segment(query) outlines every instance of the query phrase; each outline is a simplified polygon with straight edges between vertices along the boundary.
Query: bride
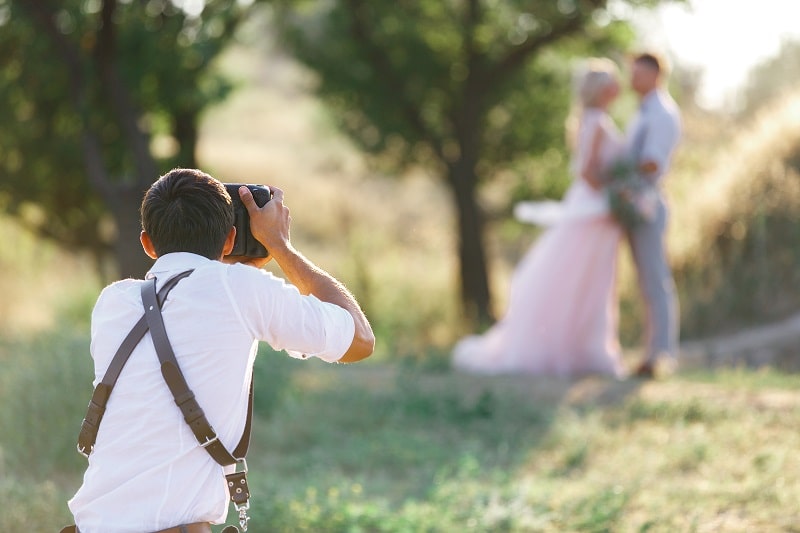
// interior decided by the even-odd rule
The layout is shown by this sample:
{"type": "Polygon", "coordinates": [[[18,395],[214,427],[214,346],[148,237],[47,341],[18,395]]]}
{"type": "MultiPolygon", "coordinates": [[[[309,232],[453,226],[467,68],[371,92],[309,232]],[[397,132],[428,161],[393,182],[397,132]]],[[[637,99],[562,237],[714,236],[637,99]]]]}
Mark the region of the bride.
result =
{"type": "Polygon", "coordinates": [[[619,132],[608,114],[608,107],[619,94],[618,69],[609,59],[590,59],[577,83],[578,121],[572,144],[573,154],[571,166],[574,181],[561,202],[522,204],[515,210],[517,217],[526,221],[550,226],[526,254],[514,272],[506,315],[483,335],[465,337],[454,347],[453,366],[464,371],[487,374],[520,373],[568,377],[586,374],[603,374],[620,377],[623,373],[617,331],[617,300],[615,288],[617,257],[622,230],[612,218],[603,188],[603,172],[621,155],[623,143],[619,132]]]}

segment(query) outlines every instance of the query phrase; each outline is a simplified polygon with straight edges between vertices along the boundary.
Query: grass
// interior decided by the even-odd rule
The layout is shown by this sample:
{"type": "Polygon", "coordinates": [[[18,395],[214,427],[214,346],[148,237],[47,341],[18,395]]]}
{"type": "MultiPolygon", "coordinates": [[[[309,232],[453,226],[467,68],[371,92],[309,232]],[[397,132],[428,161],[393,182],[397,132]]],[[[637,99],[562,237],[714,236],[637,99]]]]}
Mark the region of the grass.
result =
{"type": "MultiPolygon", "coordinates": [[[[800,378],[770,371],[733,370],[679,375],[662,382],[617,381],[595,378],[572,381],[521,377],[477,377],[405,363],[369,362],[348,366],[296,361],[264,348],[256,364],[257,398],[253,443],[248,460],[254,497],[251,532],[443,532],[460,531],[551,532],[798,531],[800,491],[800,434],[800,378]]],[[[87,338],[79,330],[37,335],[35,339],[5,342],[0,351],[0,530],[54,531],[69,520],[65,502],[79,486],[85,464],[72,445],[92,385],[87,338]]]]}
{"type": "Polygon", "coordinates": [[[91,273],[92,267],[89,258],[67,253],[48,241],[43,241],[5,216],[0,216],[0,231],[5,242],[0,249],[0,292],[3,296],[0,300],[0,338],[55,327],[57,319],[88,324],[89,316],[86,309],[91,309],[100,287],[91,273]]]}
{"type": "Polygon", "coordinates": [[[519,378],[479,378],[447,372],[434,373],[394,366],[367,364],[343,369],[308,365],[294,369],[290,398],[257,432],[254,464],[265,473],[254,480],[267,499],[256,506],[260,522],[277,531],[790,531],[800,518],[792,504],[800,498],[800,462],[793,452],[800,442],[794,430],[800,420],[800,400],[796,379],[776,388],[771,373],[728,372],[715,376],[688,376],[661,383],[618,382],[595,379],[572,382],[519,378]]]}

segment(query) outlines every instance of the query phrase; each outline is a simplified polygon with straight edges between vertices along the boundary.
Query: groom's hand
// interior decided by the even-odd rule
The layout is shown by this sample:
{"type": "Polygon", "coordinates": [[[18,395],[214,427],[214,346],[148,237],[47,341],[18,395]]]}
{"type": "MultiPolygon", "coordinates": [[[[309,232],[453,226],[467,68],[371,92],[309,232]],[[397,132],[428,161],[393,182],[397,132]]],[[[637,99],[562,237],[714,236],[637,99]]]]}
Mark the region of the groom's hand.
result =
{"type": "Polygon", "coordinates": [[[655,173],[658,169],[658,164],[654,161],[650,160],[644,162],[639,165],[639,171],[641,174],[648,175],[655,173]]]}

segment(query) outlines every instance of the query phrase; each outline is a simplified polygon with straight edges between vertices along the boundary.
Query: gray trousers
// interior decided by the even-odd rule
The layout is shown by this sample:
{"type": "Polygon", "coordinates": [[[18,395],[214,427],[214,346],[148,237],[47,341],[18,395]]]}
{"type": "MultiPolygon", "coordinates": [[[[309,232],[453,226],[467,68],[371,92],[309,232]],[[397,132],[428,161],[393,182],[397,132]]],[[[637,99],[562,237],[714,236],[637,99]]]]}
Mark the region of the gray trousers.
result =
{"type": "Polygon", "coordinates": [[[640,225],[627,234],[637,272],[639,286],[646,309],[646,359],[654,362],[656,358],[666,355],[672,357],[677,356],[679,329],[679,307],[673,278],[666,258],[665,238],[668,216],[668,211],[663,197],[659,194],[657,213],[654,220],[640,225]]]}

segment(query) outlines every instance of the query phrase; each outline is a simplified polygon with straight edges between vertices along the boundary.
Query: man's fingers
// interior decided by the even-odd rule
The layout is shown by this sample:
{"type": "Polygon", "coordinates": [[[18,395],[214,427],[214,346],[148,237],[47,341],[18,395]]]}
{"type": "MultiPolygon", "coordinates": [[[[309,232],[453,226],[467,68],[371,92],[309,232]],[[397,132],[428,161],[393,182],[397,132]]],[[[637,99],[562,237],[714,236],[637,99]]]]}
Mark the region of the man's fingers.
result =
{"type": "Polygon", "coordinates": [[[239,194],[240,198],[247,209],[249,213],[254,209],[258,208],[253,197],[251,192],[247,186],[241,186],[239,189],[239,194]]]}
{"type": "Polygon", "coordinates": [[[277,201],[281,203],[283,203],[284,198],[284,194],[283,190],[273,186],[269,187],[272,193],[272,199],[277,201]]]}
{"type": "MultiPolygon", "coordinates": [[[[248,187],[243,186],[239,188],[239,194],[243,203],[250,212],[253,209],[259,209],[248,187]]],[[[272,194],[272,200],[283,203],[284,193],[280,188],[270,186],[269,188],[272,194]]]]}

